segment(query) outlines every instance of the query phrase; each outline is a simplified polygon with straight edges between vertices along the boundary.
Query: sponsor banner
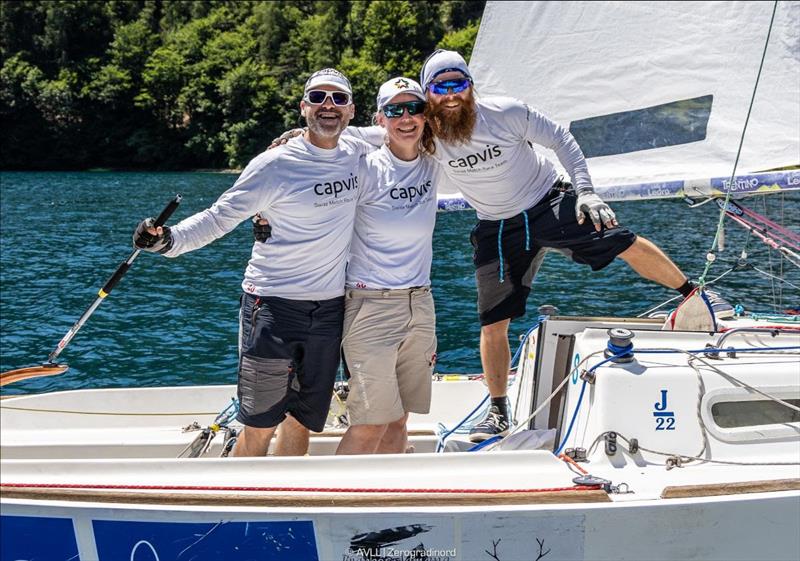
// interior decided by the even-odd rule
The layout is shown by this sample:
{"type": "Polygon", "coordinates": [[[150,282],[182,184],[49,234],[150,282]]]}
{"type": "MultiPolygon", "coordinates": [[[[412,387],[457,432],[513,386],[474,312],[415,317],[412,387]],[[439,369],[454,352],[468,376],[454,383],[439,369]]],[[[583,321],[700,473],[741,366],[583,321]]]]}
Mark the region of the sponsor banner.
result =
{"type": "MultiPolygon", "coordinates": [[[[691,197],[700,198],[725,195],[730,190],[734,196],[739,195],[765,194],[775,191],[789,191],[800,190],[800,169],[776,172],[736,176],[732,184],[729,177],[722,177],[699,180],[683,180],[623,185],[599,186],[595,188],[598,195],[605,201],[611,202],[616,201],[642,200],[691,197]]],[[[438,197],[438,209],[442,211],[463,210],[471,208],[461,194],[438,197]]]]}
{"type": "Polygon", "coordinates": [[[733,195],[740,194],[747,194],[786,190],[793,190],[800,189],[800,169],[791,171],[768,173],[753,175],[740,175],[735,177],[733,182],[730,181],[730,177],[712,178],[710,182],[711,187],[714,194],[726,194],[730,191],[733,195]]]}
{"type": "Polygon", "coordinates": [[[683,197],[684,181],[668,181],[662,182],[615,186],[596,187],[597,194],[605,201],[642,200],[683,197]]]}
{"type": "Polygon", "coordinates": [[[339,516],[331,522],[331,551],[322,553],[324,561],[469,561],[481,559],[504,561],[535,559],[582,560],[584,556],[584,515],[573,515],[509,513],[502,515],[477,512],[454,516],[427,516],[414,514],[339,516]]]}
{"type": "Polygon", "coordinates": [[[319,561],[313,525],[312,521],[259,521],[175,522],[153,522],[94,520],[92,524],[99,561],[164,561],[180,559],[239,561],[258,559],[268,559],[272,561],[319,561]]]}
{"type": "Polygon", "coordinates": [[[438,211],[448,211],[467,210],[471,208],[465,199],[460,195],[450,195],[445,197],[443,196],[438,197],[437,204],[438,211]]]}
{"type": "Polygon", "coordinates": [[[339,516],[331,522],[331,533],[332,561],[458,561],[465,558],[459,556],[454,533],[454,520],[452,516],[389,515],[369,516],[363,514],[356,516],[339,516]]]}

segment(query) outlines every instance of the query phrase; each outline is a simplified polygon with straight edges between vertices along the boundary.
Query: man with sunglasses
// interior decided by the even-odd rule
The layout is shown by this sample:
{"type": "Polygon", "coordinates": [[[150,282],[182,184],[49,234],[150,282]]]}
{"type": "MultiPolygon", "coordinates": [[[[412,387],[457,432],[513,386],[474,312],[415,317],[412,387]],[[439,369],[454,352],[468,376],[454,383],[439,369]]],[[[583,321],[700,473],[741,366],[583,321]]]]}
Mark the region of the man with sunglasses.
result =
{"type": "Polygon", "coordinates": [[[339,362],[344,303],[345,270],[364,158],[374,148],[353,137],[339,138],[354,115],[351,84],[345,76],[332,68],[313,73],[306,83],[300,108],[308,126],[307,132],[280,147],[260,154],[249,163],[233,186],[209,208],[170,227],[152,228],[153,219],[142,221],[134,235],[135,247],[173,257],[197,249],[233,230],[240,223],[258,213],[269,221],[272,233],[267,242],[254,244],[242,285],[244,293],[241,299],[238,392],[240,408],[237,418],[245,427],[234,449],[233,456],[265,456],[276,427],[283,422],[275,453],[302,456],[307,451],[309,430],[320,431],[324,428],[339,362]]]}
{"type": "MultiPolygon", "coordinates": [[[[453,183],[477,212],[479,222],[472,231],[481,331],[481,360],[492,400],[487,417],[470,431],[470,439],[476,442],[507,433],[510,425],[506,394],[510,357],[508,330],[511,319],[523,316],[532,281],[548,249],[559,250],[577,262],[599,271],[619,256],[643,277],[688,295],[694,287],[677,266],[653,243],[619,226],[614,213],[595,193],[583,154],[570,132],[519,100],[499,97],[475,99],[472,76],[464,59],[457,52],[440,50],[428,57],[421,70],[421,83],[427,94],[426,116],[434,134],[437,160],[453,183]],[[534,150],[534,143],[553,150],[574,182],[574,187],[560,179],[553,164],[534,150]]],[[[733,311],[729,304],[718,299],[717,312],[733,311]]]]}

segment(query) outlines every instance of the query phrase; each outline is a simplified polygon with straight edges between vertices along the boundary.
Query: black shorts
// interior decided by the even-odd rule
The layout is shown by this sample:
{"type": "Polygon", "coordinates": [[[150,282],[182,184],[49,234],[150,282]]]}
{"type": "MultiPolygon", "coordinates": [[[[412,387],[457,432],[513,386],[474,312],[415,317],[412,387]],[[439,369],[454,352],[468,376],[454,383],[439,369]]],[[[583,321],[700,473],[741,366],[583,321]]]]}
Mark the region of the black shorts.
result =
{"type": "Polygon", "coordinates": [[[343,321],[344,297],[318,301],[305,301],[245,294],[242,299],[240,314],[240,352],[238,386],[237,390],[240,406],[237,420],[247,426],[262,428],[274,427],[284,420],[287,412],[308,429],[318,432],[323,430],[327,417],[340,358],[340,349],[343,321]]]}
{"type": "Polygon", "coordinates": [[[595,271],[605,267],[634,243],[636,236],[626,228],[618,227],[596,231],[591,220],[587,218],[581,226],[575,219],[576,197],[569,184],[559,183],[536,205],[520,214],[501,221],[480,220],[473,229],[470,237],[474,250],[473,260],[475,265],[478,294],[478,309],[482,326],[523,316],[532,282],[548,249],[555,249],[570,257],[575,262],[588,265],[595,271]],[[499,257],[502,246],[502,263],[499,257]],[[524,223],[527,214],[527,229],[524,223]]]}

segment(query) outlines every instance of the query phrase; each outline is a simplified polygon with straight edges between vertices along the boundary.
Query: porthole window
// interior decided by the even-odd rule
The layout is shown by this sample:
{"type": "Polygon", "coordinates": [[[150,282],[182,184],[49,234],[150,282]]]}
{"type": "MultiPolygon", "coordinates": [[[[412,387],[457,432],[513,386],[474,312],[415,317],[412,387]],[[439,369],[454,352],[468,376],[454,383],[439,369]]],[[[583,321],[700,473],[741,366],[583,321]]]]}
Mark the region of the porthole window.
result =
{"type": "MultiPolygon", "coordinates": [[[[721,401],[714,404],[711,408],[712,417],[717,425],[722,428],[736,428],[775,424],[796,423],[800,422],[800,411],[794,410],[772,400],[762,399],[747,401],[721,401]]],[[[800,407],[800,399],[783,400],[796,407],[800,407]]]]}
{"type": "MultiPolygon", "coordinates": [[[[720,388],[707,392],[703,397],[701,408],[701,415],[705,427],[711,435],[722,441],[734,443],[796,440],[800,435],[800,412],[745,388],[720,388]]],[[[800,407],[800,397],[797,386],[764,386],[757,389],[796,407],[800,407]]]]}

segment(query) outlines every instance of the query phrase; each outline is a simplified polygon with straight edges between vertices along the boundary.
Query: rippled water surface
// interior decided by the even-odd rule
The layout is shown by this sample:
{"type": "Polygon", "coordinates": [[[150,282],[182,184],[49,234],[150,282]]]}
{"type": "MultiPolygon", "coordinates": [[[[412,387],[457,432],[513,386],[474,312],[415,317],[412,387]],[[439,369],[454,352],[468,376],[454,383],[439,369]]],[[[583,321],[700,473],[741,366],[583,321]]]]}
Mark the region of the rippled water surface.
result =
{"type": "MultiPolygon", "coordinates": [[[[206,173],[1,173],[0,183],[0,371],[40,364],[95,297],[105,280],[131,252],[131,232],[142,217],[157,214],[176,192],[185,197],[172,222],[208,207],[235,179],[234,175],[206,173]]],[[[238,302],[241,278],[250,253],[252,234],[248,223],[213,244],[173,260],[144,253],[58,359],[71,365],[62,376],[29,380],[3,388],[4,395],[90,387],[152,386],[235,383],[238,302]]],[[[475,291],[468,234],[475,220],[473,211],[439,214],[434,239],[433,283],[437,309],[440,372],[480,372],[475,291]]],[[[556,254],[549,254],[538,276],[529,304],[529,315],[512,323],[512,344],[535,316],[538,304],[556,305],[564,315],[636,315],[673,296],[673,292],[640,279],[619,261],[596,274],[556,254]]],[[[690,276],[697,277],[702,271],[719,217],[713,204],[693,209],[678,201],[648,201],[613,205],[622,221],[663,248],[690,276]]],[[[750,309],[766,311],[800,303],[799,291],[785,286],[779,303],[779,286],[752,270],[730,273],[720,284],[729,299],[750,309]]],[[[727,271],[747,243],[748,259],[764,271],[780,272],[776,254],[735,226],[726,227],[726,248],[711,271],[710,278],[727,271]]],[[[781,195],[747,201],[749,207],[762,212],[766,205],[771,216],[780,218],[781,195]]],[[[796,195],[784,199],[784,221],[797,232],[800,198],[796,195]]],[[[784,277],[798,286],[797,269],[792,269],[784,277]]]]}

